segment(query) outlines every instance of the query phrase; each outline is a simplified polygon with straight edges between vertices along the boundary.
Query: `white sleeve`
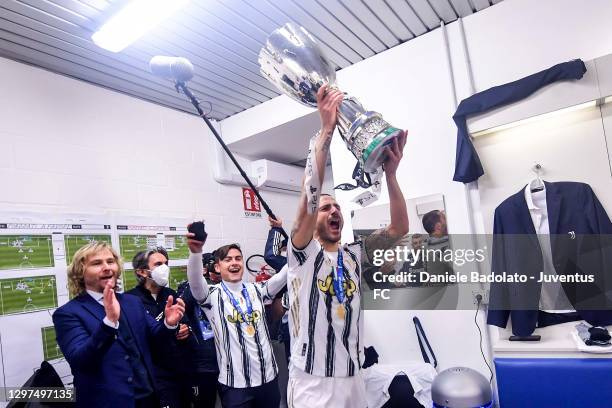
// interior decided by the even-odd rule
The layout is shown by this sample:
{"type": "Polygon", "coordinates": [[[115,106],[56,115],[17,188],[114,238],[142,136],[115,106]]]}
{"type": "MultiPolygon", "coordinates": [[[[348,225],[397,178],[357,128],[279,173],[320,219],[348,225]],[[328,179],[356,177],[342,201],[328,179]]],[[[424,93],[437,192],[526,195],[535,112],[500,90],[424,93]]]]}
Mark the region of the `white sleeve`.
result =
{"type": "Polygon", "coordinates": [[[294,268],[302,265],[306,262],[309,257],[314,256],[320,251],[320,246],[319,242],[312,238],[306,247],[302,249],[295,248],[291,240],[290,241],[287,253],[288,263],[289,267],[294,268]]]}
{"type": "Polygon", "coordinates": [[[196,301],[201,304],[208,298],[209,292],[208,285],[203,275],[202,254],[200,253],[190,253],[187,266],[187,274],[191,292],[196,301]]]}
{"type": "Polygon", "coordinates": [[[164,320],[164,324],[166,328],[170,330],[174,330],[178,328],[179,324],[179,323],[176,324],[172,326],[167,323],[165,319],[164,320]]]}
{"type": "Polygon", "coordinates": [[[281,270],[269,279],[261,284],[264,304],[270,304],[274,298],[287,284],[287,275],[288,265],[285,265],[281,270]]]}
{"type": "Polygon", "coordinates": [[[108,317],[105,316],[103,319],[103,323],[108,326],[118,330],[119,325],[119,321],[118,321],[114,323],[109,320],[108,317]]]}

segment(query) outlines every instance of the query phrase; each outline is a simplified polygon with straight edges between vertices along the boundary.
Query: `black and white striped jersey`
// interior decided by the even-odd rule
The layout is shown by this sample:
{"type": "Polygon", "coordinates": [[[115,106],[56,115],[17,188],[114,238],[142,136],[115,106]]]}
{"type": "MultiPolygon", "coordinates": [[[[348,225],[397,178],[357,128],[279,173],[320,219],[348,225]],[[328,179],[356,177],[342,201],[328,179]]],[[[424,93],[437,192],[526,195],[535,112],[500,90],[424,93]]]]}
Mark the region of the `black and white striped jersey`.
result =
{"type": "Polygon", "coordinates": [[[333,287],[333,268],[337,267],[338,253],[325,252],[320,243],[313,239],[305,249],[295,249],[291,243],[288,252],[288,264],[287,281],[289,297],[289,327],[291,338],[291,363],[308,374],[327,377],[344,377],[353,376],[361,368],[361,358],[360,334],[363,326],[360,305],[360,269],[361,248],[359,244],[343,246],[344,284],[345,299],[343,305],[339,303],[333,287]]]}
{"type": "MultiPolygon", "coordinates": [[[[199,302],[213,329],[219,369],[219,382],[230,387],[242,388],[259,386],[273,380],[278,375],[278,369],[272,349],[270,336],[266,322],[264,306],[272,302],[275,296],[286,284],[286,267],[267,281],[259,283],[244,283],[252,304],[252,323],[255,329],[251,334],[248,325],[234,307],[231,300],[220,285],[207,285],[204,280],[203,286],[206,294],[204,299],[199,299],[194,295],[199,302]]],[[[193,292],[193,281],[196,277],[201,278],[202,263],[200,254],[192,254],[189,259],[188,268],[189,281],[193,292]]],[[[242,294],[242,283],[238,284],[225,283],[227,287],[238,302],[243,312],[247,310],[246,302],[242,294]]]]}

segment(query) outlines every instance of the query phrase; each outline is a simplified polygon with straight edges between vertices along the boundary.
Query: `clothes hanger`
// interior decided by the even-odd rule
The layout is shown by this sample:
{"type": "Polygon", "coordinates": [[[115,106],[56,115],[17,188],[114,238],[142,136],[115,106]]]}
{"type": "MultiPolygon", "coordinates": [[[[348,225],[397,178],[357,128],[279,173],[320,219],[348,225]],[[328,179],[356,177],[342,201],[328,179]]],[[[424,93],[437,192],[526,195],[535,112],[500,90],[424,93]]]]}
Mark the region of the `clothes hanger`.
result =
{"type": "Polygon", "coordinates": [[[535,172],[536,176],[530,183],[530,189],[531,193],[542,191],[545,188],[541,175],[543,172],[543,166],[539,163],[535,163],[532,169],[535,172]]]}

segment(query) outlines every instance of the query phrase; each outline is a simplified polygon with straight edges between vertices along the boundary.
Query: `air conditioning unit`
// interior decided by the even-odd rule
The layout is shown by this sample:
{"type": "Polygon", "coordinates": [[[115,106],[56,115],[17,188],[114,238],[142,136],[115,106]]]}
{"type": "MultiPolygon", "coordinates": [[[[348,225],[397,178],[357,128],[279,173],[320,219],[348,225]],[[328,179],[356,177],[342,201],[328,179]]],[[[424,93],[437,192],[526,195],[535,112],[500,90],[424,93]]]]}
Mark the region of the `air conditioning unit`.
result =
{"type": "Polygon", "coordinates": [[[255,175],[256,179],[256,184],[258,188],[267,188],[281,190],[291,192],[300,192],[302,181],[304,174],[304,168],[297,166],[289,165],[272,161],[266,159],[262,159],[251,162],[251,174],[255,175]]]}

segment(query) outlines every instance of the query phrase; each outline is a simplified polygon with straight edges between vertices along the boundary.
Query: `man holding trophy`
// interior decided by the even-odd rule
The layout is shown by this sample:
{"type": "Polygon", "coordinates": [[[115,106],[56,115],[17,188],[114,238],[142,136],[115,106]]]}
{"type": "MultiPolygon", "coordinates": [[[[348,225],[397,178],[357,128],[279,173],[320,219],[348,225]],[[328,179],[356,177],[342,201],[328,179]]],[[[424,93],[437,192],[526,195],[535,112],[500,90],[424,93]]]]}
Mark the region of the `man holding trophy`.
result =
{"type": "MultiPolygon", "coordinates": [[[[291,338],[291,356],[288,392],[289,407],[303,408],[322,407],[347,408],[366,407],[365,387],[360,371],[362,360],[362,324],[360,302],[361,261],[368,262],[374,250],[392,248],[408,231],[408,219],[405,201],[395,175],[406,140],[406,132],[392,127],[377,112],[366,112],[358,101],[334,88],[335,73],[314,40],[303,28],[288,23],[270,35],[266,45],[259,54],[263,74],[285,93],[303,103],[318,108],[321,120],[321,131],[311,140],[297,218],[292,230],[288,258],[289,326],[291,338]],[[358,160],[358,170],[367,175],[375,197],[384,169],[390,200],[390,224],[361,241],[346,245],[340,245],[343,218],[339,205],[332,196],[320,192],[333,131],[337,127],[349,149],[358,160]]],[[[362,202],[367,204],[368,198],[362,195],[362,202]]]]}

